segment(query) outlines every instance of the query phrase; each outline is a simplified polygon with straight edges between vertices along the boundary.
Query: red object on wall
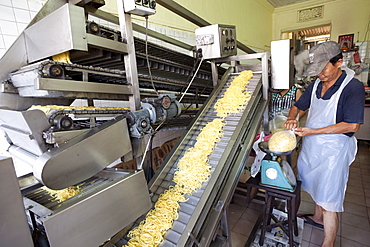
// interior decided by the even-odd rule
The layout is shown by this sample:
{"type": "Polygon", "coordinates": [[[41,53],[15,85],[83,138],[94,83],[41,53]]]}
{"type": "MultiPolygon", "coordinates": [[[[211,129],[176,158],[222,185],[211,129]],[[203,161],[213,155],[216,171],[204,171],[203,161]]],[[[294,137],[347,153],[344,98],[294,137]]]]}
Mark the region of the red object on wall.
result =
{"type": "Polygon", "coordinates": [[[353,56],[354,62],[355,63],[361,63],[360,56],[358,52],[355,52],[353,56]]]}

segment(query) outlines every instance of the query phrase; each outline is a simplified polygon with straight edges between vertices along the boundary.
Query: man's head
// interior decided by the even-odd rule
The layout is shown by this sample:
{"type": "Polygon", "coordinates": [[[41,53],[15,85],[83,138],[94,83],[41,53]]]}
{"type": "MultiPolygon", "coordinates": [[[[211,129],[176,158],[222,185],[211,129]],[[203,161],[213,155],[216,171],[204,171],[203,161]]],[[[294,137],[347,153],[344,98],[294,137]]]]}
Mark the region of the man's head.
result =
{"type": "Polygon", "coordinates": [[[339,44],[333,41],[328,41],[319,44],[311,48],[309,53],[310,63],[305,71],[302,75],[311,76],[315,76],[321,74],[325,74],[325,71],[330,72],[326,70],[336,69],[340,68],[343,62],[342,58],[343,58],[342,52],[339,44]]]}

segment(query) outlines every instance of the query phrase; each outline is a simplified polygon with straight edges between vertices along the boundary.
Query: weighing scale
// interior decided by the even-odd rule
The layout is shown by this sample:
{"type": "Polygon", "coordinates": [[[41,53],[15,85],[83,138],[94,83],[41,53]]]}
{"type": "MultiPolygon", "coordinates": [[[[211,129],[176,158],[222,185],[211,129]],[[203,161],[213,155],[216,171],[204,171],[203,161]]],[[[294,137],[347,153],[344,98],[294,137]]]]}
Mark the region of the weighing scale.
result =
{"type": "Polygon", "coordinates": [[[296,182],[297,184],[296,178],[292,169],[290,165],[286,160],[281,158],[280,156],[285,156],[291,154],[293,150],[286,152],[275,152],[268,149],[268,141],[258,143],[260,149],[267,154],[261,163],[261,183],[265,186],[272,187],[293,192],[295,188],[296,182]]]}

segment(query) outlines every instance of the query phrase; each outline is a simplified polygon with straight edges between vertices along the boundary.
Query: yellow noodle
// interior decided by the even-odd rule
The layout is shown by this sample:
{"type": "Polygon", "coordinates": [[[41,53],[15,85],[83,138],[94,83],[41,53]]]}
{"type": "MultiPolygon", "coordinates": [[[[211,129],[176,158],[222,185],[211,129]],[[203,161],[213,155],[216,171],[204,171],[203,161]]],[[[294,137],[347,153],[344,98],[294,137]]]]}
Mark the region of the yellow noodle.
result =
{"type": "Polygon", "coordinates": [[[52,60],[57,62],[61,62],[69,64],[73,64],[72,63],[70,60],[70,55],[69,51],[68,51],[52,56],[52,60]]]}
{"type": "Polygon", "coordinates": [[[70,106],[52,105],[47,105],[43,106],[39,105],[33,105],[27,110],[33,110],[37,109],[42,111],[46,114],[50,113],[53,110],[65,110],[69,109],[70,110],[77,109],[96,110],[113,110],[130,109],[126,107],[104,107],[86,106],[70,106]]]}
{"type": "Polygon", "coordinates": [[[69,198],[74,196],[80,193],[81,192],[80,187],[81,186],[73,186],[60,190],[53,190],[44,186],[41,188],[43,189],[49,193],[51,197],[55,198],[53,199],[59,202],[62,202],[68,199],[69,198]]]}
{"type": "Polygon", "coordinates": [[[246,89],[249,80],[253,75],[251,71],[244,71],[232,81],[230,86],[225,92],[224,97],[218,100],[215,105],[218,118],[206,124],[197,137],[194,147],[188,149],[182,158],[178,161],[173,180],[176,184],[175,186],[170,188],[162,193],[155,204],[153,209],[147,213],[146,218],[135,228],[128,233],[129,241],[125,246],[131,247],[138,246],[157,246],[163,241],[163,237],[167,230],[172,227],[173,221],[178,218],[178,210],[180,207],[180,203],[186,201],[186,195],[190,195],[202,187],[203,183],[208,181],[211,173],[211,167],[208,162],[208,157],[213,151],[216,144],[222,136],[222,129],[226,123],[224,118],[231,114],[240,112],[242,106],[248,103],[250,96],[246,89]]]}
{"type": "Polygon", "coordinates": [[[268,143],[269,150],[277,152],[287,152],[293,150],[296,146],[296,139],[295,135],[293,131],[285,130],[281,130],[283,131],[278,131],[273,134],[269,140],[268,143]]]}

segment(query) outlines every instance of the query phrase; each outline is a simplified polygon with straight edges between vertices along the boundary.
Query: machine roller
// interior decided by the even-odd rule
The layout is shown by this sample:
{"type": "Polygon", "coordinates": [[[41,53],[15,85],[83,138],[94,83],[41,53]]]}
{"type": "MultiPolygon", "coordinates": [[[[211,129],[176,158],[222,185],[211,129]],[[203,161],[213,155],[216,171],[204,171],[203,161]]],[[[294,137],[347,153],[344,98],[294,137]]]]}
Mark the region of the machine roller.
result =
{"type": "Polygon", "coordinates": [[[7,110],[0,110],[0,126],[5,132],[9,141],[9,151],[14,157],[18,158],[32,166],[34,175],[40,182],[52,189],[62,189],[76,184],[92,176],[116,160],[132,151],[130,137],[140,138],[154,131],[152,125],[177,116],[182,112],[179,103],[168,95],[164,95],[157,99],[146,99],[142,105],[143,109],[136,112],[130,112],[124,109],[86,107],[82,108],[64,107],[49,110],[45,113],[37,109],[22,112],[7,110]],[[113,117],[113,119],[104,121],[96,121],[96,117],[113,117]],[[81,119],[87,118],[89,124],[85,125],[81,119]]]}
{"type": "MultiPolygon", "coordinates": [[[[38,241],[46,241],[52,246],[97,246],[130,223],[150,208],[151,204],[144,172],[109,168],[106,166],[132,151],[131,138],[138,139],[153,131],[151,126],[177,116],[181,110],[177,101],[167,95],[163,95],[158,99],[146,99],[142,109],[134,113],[124,109],[102,108],[84,108],[62,107],[45,112],[35,109],[24,111],[0,110],[0,127],[6,134],[9,145],[8,151],[15,158],[23,161],[32,167],[33,173],[26,177],[20,178],[21,184],[25,184],[21,191],[29,223],[38,241]],[[44,185],[48,188],[55,190],[60,190],[73,185],[79,187],[81,192],[71,198],[59,203],[44,189],[44,185]],[[107,225],[97,233],[85,227],[99,224],[107,225]],[[110,118],[110,120],[95,120],[100,117],[110,118]],[[61,127],[62,122],[68,126],[61,127]],[[146,126],[142,126],[145,119],[146,126]],[[82,120],[87,117],[87,122],[82,120]],[[120,217],[115,216],[120,213],[120,217]]],[[[38,243],[42,246],[49,246],[44,243],[38,243]]]]}

